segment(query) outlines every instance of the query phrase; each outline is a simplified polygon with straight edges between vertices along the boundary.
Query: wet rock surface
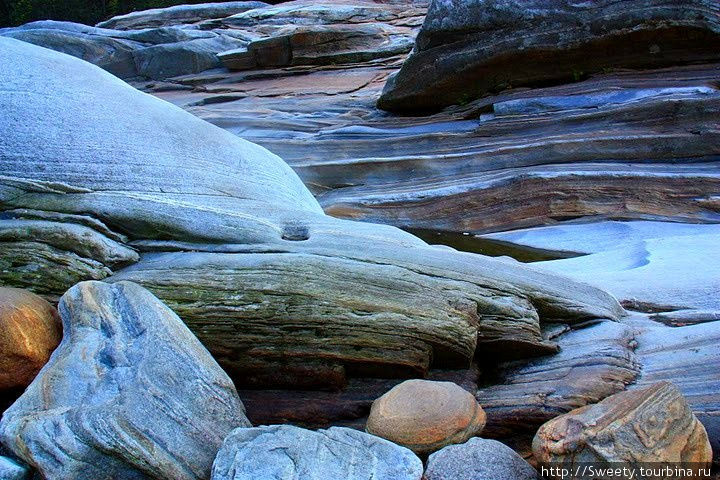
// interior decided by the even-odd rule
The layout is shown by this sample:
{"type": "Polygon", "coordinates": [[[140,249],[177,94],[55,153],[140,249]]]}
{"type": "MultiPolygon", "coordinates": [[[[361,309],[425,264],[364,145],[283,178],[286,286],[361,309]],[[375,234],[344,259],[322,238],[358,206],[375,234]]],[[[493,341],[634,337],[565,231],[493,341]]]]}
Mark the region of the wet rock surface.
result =
{"type": "Polygon", "coordinates": [[[332,478],[340,478],[352,480],[420,480],[423,470],[422,462],[411,451],[375,436],[347,428],[333,427],[327,430],[312,431],[290,426],[265,426],[234,430],[226,439],[213,466],[212,480],[253,480],[259,478],[301,478],[309,480],[322,480],[332,478]]]}
{"type": "Polygon", "coordinates": [[[250,426],[232,382],[177,316],[147,291],[134,284],[125,282],[112,285],[99,282],[81,282],[62,296],[59,307],[64,329],[64,339],[45,367],[23,394],[3,415],[0,425],[0,439],[12,452],[37,470],[44,478],[89,479],[126,479],[149,478],[203,479],[209,477],[212,462],[226,434],[236,427],[250,426]]]}

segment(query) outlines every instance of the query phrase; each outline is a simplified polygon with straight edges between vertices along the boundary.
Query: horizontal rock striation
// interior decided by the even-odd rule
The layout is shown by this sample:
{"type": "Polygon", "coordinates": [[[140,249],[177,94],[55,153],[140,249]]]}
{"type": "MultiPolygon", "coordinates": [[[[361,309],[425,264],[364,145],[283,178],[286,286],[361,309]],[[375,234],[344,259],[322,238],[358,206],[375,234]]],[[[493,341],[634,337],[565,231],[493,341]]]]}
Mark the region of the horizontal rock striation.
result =
{"type": "Polygon", "coordinates": [[[396,111],[432,110],[463,102],[510,87],[572,81],[587,74],[615,68],[656,68],[670,65],[717,60],[720,43],[720,26],[717,3],[712,0],[636,0],[619,3],[609,0],[581,3],[559,0],[550,1],[484,0],[458,1],[432,1],[412,54],[395,77],[389,80],[378,103],[381,108],[396,111]]]}
{"type": "Polygon", "coordinates": [[[492,385],[478,389],[477,398],[487,415],[487,422],[483,437],[501,438],[526,432],[533,433],[539,425],[558,415],[579,407],[597,402],[610,395],[624,390],[627,385],[634,383],[640,374],[642,366],[633,350],[635,345],[633,329],[623,324],[603,322],[596,325],[569,331],[556,338],[561,349],[558,354],[526,362],[511,362],[500,366],[492,378],[492,385]]]}
{"type": "Polygon", "coordinates": [[[624,313],[615,300],[600,290],[507,262],[430,246],[415,237],[392,227],[339,220],[324,215],[314,198],[288,166],[277,156],[153,97],[140,93],[103,71],[74,58],[10,39],[0,39],[0,59],[8,66],[1,79],[15,91],[0,97],[4,112],[0,129],[15,133],[0,138],[0,158],[3,174],[0,203],[5,210],[30,209],[89,219],[127,237],[127,244],[140,251],[140,260],[108,277],[108,281],[131,280],[144,285],[175,309],[229,370],[236,372],[239,384],[302,386],[310,378],[324,386],[339,387],[350,376],[390,376],[423,375],[432,366],[468,366],[475,353],[521,358],[555,351],[556,345],[543,339],[539,325],[548,319],[575,323],[597,318],[617,319],[624,313]],[[71,142],[47,140],[59,129],[73,133],[71,142]],[[29,161],[27,149],[38,152],[29,161]]]}
{"type": "Polygon", "coordinates": [[[258,143],[283,157],[312,189],[325,210],[335,216],[415,228],[478,233],[541,225],[571,218],[656,219],[690,222],[717,222],[720,218],[717,205],[720,144],[716,119],[719,112],[718,69],[716,64],[646,71],[601,74],[580,83],[530,90],[516,90],[490,97],[428,117],[382,116],[370,105],[393,65],[387,60],[380,63],[329,68],[296,66],[292,72],[276,69],[264,70],[263,77],[250,71],[182,78],[176,89],[152,92],[219,126],[258,143]],[[181,90],[190,85],[202,85],[202,91],[181,90]]]}

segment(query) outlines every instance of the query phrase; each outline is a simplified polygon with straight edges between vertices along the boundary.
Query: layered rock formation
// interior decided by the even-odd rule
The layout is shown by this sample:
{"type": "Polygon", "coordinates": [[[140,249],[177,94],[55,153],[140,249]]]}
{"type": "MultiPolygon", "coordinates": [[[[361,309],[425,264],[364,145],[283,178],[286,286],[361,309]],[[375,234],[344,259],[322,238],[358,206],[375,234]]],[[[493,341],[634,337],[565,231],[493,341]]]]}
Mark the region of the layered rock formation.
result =
{"type": "MultiPolygon", "coordinates": [[[[294,2],[260,8],[183,27],[246,39],[223,57],[245,72],[220,70],[136,85],[185,108],[196,115],[266,147],[286,160],[316,194],[324,209],[332,215],[411,228],[480,233],[546,224],[570,218],[658,219],[689,222],[718,222],[718,212],[718,116],[717,64],[695,65],[655,70],[600,73],[582,82],[535,89],[516,89],[483,98],[429,117],[401,117],[384,115],[373,106],[389,75],[399,67],[404,56],[386,46],[411,42],[426,10],[422,2],[294,2]]],[[[685,8],[690,16],[699,1],[680,6],[665,4],[618,15],[673,15],[685,8]]],[[[586,16],[600,4],[570,9],[586,16]]],[[[531,9],[516,8],[513,15],[532,16],[531,9]]],[[[669,55],[672,64],[682,63],[684,55],[669,55]]],[[[719,50],[708,41],[700,51],[719,50]]]]}
{"type": "Polygon", "coordinates": [[[294,478],[308,480],[344,479],[351,480],[420,480],[423,472],[422,462],[409,450],[377,437],[351,429],[336,427],[326,430],[312,431],[290,426],[264,426],[260,427],[235,429],[226,439],[213,465],[212,480],[254,480],[260,478],[294,478]]]}
{"type": "MultiPolygon", "coordinates": [[[[533,452],[538,461],[547,464],[561,464],[575,472],[574,466],[579,464],[608,465],[623,463],[635,466],[654,462],[661,463],[686,465],[691,468],[709,468],[712,454],[707,434],[701,423],[695,418],[681,394],[673,385],[667,382],[660,382],[649,387],[615,394],[594,405],[583,407],[551,420],[539,429],[533,441],[533,452]]],[[[696,472],[696,478],[702,477],[696,472]]]]}
{"type": "Polygon", "coordinates": [[[19,289],[2,287],[0,291],[0,391],[10,389],[21,389],[29,385],[38,372],[45,364],[61,340],[61,326],[56,310],[44,299],[27,291],[19,289]]]}
{"type": "MultiPolygon", "coordinates": [[[[424,375],[431,366],[467,367],[476,351],[513,358],[554,352],[557,346],[542,339],[540,324],[545,318],[573,323],[595,318],[617,319],[623,312],[614,299],[602,291],[516,265],[434,247],[392,227],[343,221],[324,215],[316,201],[286,164],[267,151],[147,95],[143,95],[99,69],[72,58],[10,39],[2,39],[3,81],[14,89],[0,98],[6,115],[1,129],[15,133],[2,138],[0,153],[4,175],[1,203],[5,209],[35,209],[62,215],[66,222],[91,224],[126,236],[127,244],[143,252],[138,262],[109,276],[108,281],[131,280],[146,286],[176,311],[242,385],[342,386],[348,376],[393,376],[424,375]],[[47,141],[58,130],[73,132],[72,142],[47,141]],[[31,162],[26,156],[29,147],[37,151],[31,162]]],[[[64,263],[48,264],[47,270],[64,271],[64,263]]],[[[0,274],[4,281],[13,282],[13,270],[0,274]]]]}
{"type": "Polygon", "coordinates": [[[177,316],[147,291],[127,281],[112,285],[97,282],[82,282],[69,290],[61,299],[59,307],[64,329],[64,339],[46,366],[21,397],[4,413],[0,422],[0,441],[47,479],[75,479],[114,480],[139,478],[197,480],[209,478],[212,462],[225,436],[235,427],[250,426],[232,382],[177,316]]]}
{"type": "Polygon", "coordinates": [[[610,0],[580,3],[565,0],[503,1],[433,1],[417,40],[415,50],[398,73],[387,85],[378,103],[381,108],[392,110],[429,110],[463,102],[510,87],[576,80],[586,74],[620,68],[655,68],[670,65],[717,60],[720,43],[720,26],[717,3],[711,0],[691,0],[679,2],[663,0],[641,0],[619,3],[610,0]]]}
{"type": "Polygon", "coordinates": [[[451,444],[462,443],[481,432],[485,424],[486,415],[471,393],[451,382],[441,382],[422,380],[406,380],[377,399],[372,405],[366,427],[367,432],[381,437],[408,448],[419,454],[431,453],[451,444]]]}

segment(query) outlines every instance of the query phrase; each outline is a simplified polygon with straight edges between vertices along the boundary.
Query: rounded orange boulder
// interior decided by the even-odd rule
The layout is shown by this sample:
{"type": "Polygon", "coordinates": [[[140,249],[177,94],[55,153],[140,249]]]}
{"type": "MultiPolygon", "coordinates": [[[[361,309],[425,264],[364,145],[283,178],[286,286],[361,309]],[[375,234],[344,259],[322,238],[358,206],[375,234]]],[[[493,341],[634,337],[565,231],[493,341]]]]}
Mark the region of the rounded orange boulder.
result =
{"type": "Polygon", "coordinates": [[[373,403],[366,427],[367,432],[386,439],[410,449],[419,454],[431,453],[451,444],[462,443],[481,432],[485,425],[486,415],[472,394],[452,382],[443,382],[423,380],[408,380],[391,389],[373,403]]]}
{"type": "Polygon", "coordinates": [[[38,372],[45,364],[61,340],[62,330],[58,315],[54,307],[44,299],[26,290],[4,287],[0,287],[0,390],[6,390],[26,387],[35,377],[38,372]]]}

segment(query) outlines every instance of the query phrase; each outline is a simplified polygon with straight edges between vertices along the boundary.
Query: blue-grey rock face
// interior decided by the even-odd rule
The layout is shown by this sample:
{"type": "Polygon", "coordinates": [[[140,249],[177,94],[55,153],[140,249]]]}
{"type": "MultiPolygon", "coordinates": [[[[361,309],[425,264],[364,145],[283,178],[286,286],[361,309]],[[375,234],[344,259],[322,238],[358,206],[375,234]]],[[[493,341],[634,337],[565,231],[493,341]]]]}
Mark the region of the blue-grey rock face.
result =
{"type": "Polygon", "coordinates": [[[348,428],[335,427],[325,430],[312,431],[292,426],[279,425],[236,429],[226,439],[213,465],[212,480],[269,480],[273,479],[324,480],[334,479],[353,480],[420,480],[423,470],[421,461],[409,450],[381,438],[348,428]]]}
{"type": "Polygon", "coordinates": [[[64,339],[28,389],[4,414],[0,423],[0,441],[17,456],[35,468],[45,479],[100,480],[159,479],[198,480],[208,478],[213,460],[226,434],[234,428],[250,426],[232,382],[177,316],[145,289],[128,281],[112,285],[91,281],[77,284],[62,297],[59,307],[64,329],[64,339]]]}
{"type": "Polygon", "coordinates": [[[26,467],[7,457],[0,456],[0,479],[5,480],[28,480],[30,477],[30,470],[26,467]]]}
{"type": "Polygon", "coordinates": [[[485,439],[475,437],[464,444],[448,446],[430,456],[424,478],[428,480],[538,480],[538,475],[534,468],[509,447],[495,440],[485,439]]]}

